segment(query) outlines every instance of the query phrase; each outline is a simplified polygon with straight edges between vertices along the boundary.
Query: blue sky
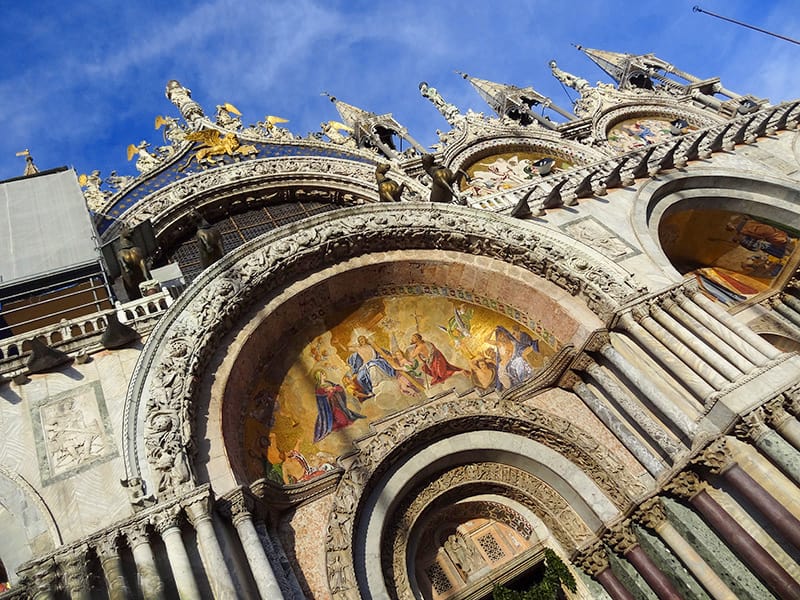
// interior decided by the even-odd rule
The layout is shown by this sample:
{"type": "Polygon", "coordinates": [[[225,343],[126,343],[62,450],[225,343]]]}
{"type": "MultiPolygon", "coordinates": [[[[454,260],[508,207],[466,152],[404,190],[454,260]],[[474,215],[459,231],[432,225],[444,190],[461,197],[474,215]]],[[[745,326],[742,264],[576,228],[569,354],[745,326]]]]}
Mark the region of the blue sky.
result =
{"type": "Polygon", "coordinates": [[[81,174],[99,168],[104,178],[113,168],[122,174],[136,174],[132,163],[126,162],[126,146],[144,139],[157,146],[162,135],[152,127],[156,114],[178,115],[164,96],[165,83],[173,77],[192,90],[194,98],[213,116],[215,105],[230,101],[242,111],[244,124],[254,123],[268,114],[290,119],[286,126],[300,136],[319,129],[320,122],[339,118],[323,91],[375,113],[391,112],[424,146],[436,142],[435,131],[448,125],[430,103],[419,95],[418,83],[425,79],[460,109],[490,110],[455,70],[494,81],[533,87],[567,109],[571,100],[550,73],[547,62],[555,58],[561,68],[597,82],[605,75],[571,44],[635,54],[652,52],[682,69],[701,77],[721,76],[723,84],[734,91],[766,97],[775,102],[800,97],[795,69],[800,60],[800,47],[691,11],[693,5],[793,37],[800,37],[800,11],[795,0],[674,0],[478,1],[469,0],[385,1],[373,0],[226,0],[157,2],[153,0],[57,2],[47,1],[5,3],[0,35],[4,63],[0,78],[0,105],[3,123],[0,145],[0,180],[21,175],[25,162],[14,154],[28,147],[41,170],[68,164],[81,174]]]}

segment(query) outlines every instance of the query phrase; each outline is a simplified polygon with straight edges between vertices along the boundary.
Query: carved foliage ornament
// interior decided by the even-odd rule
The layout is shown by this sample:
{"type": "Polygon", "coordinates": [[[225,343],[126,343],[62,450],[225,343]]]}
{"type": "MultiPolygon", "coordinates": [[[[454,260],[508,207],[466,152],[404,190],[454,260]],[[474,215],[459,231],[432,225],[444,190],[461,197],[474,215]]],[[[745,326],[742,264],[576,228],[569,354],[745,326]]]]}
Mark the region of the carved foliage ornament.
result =
{"type": "MultiPolygon", "coordinates": [[[[327,543],[327,560],[329,583],[336,599],[358,597],[355,570],[350,549],[355,529],[357,510],[368,483],[390,465],[394,455],[405,452],[414,439],[430,441],[442,435],[442,427],[448,435],[457,432],[459,423],[474,431],[483,427],[493,430],[508,430],[535,440],[557,451],[582,469],[619,508],[626,508],[635,497],[645,492],[645,486],[627,474],[624,466],[592,437],[566,420],[539,409],[491,396],[469,398],[418,407],[402,420],[376,435],[361,451],[340,482],[328,526],[327,543]]],[[[464,469],[465,476],[477,480],[481,478],[477,465],[466,465],[464,469]]],[[[557,510],[561,499],[552,497],[548,511],[557,510]]],[[[543,498],[547,495],[543,485],[539,487],[543,498]]],[[[559,519],[568,515],[562,510],[559,519]]],[[[516,469],[511,469],[518,474],[527,475],[516,469]]],[[[562,525],[556,529],[565,532],[562,525]]],[[[573,523],[568,528],[578,527],[573,523]]]]}
{"type": "MultiPolygon", "coordinates": [[[[600,255],[590,256],[561,235],[511,219],[458,207],[417,205],[414,211],[378,205],[338,211],[339,218],[324,216],[304,221],[301,226],[259,238],[240,247],[204,272],[162,318],[137,363],[127,395],[125,422],[130,431],[129,439],[136,440],[138,401],[144,395],[148,397],[145,419],[145,453],[157,482],[155,487],[159,495],[174,493],[191,484],[190,457],[194,451],[192,404],[191,399],[197,381],[221,334],[230,329],[239,311],[302,275],[357,255],[390,249],[441,249],[493,257],[522,267],[581,297],[598,314],[607,315],[638,291],[631,284],[628,273],[600,255]],[[149,396],[143,393],[148,372],[152,373],[149,396]]],[[[140,476],[135,456],[127,456],[128,476],[140,476]]]]}

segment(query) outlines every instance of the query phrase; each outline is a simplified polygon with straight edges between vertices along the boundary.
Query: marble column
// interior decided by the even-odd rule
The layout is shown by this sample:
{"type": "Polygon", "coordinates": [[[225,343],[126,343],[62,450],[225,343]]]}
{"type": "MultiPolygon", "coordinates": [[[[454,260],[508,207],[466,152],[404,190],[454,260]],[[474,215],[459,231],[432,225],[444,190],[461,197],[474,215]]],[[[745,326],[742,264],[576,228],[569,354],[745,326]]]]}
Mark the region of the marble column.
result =
{"type": "Polygon", "coordinates": [[[783,408],[784,398],[781,396],[763,405],[765,413],[765,415],[769,424],[788,442],[796,449],[800,449],[800,421],[783,408]]]}
{"type": "Polygon", "coordinates": [[[610,530],[605,537],[607,542],[612,549],[631,563],[655,593],[660,600],[683,600],[671,582],[657,567],[641,547],[627,521],[610,530]]]}
{"type": "Polygon", "coordinates": [[[605,548],[602,544],[598,542],[580,554],[577,558],[575,562],[582,570],[600,583],[611,598],[613,600],[635,600],[633,595],[628,591],[611,570],[605,548]]]}
{"type": "Polygon", "coordinates": [[[705,489],[705,485],[693,471],[683,471],[664,486],[664,490],[686,498],[742,561],[749,566],[758,577],[780,598],[800,598],[800,585],[756,540],[711,497],[705,489]]]}
{"type": "Polygon", "coordinates": [[[652,441],[672,459],[687,449],[672,438],[663,427],[659,424],[643,409],[638,401],[633,398],[599,365],[593,361],[589,361],[586,365],[581,365],[584,371],[590,375],[601,389],[616,402],[632,422],[636,423],[652,441]]]}
{"type": "Polygon", "coordinates": [[[156,565],[154,554],[151,546],[148,532],[144,523],[127,528],[124,533],[133,556],[137,571],[140,591],[144,600],[164,600],[164,586],[156,565]]]}
{"type": "Polygon", "coordinates": [[[676,293],[671,301],[663,303],[668,313],[690,330],[694,334],[702,339],[711,347],[740,371],[745,374],[757,366],[727,342],[715,330],[720,332],[724,329],[729,336],[735,335],[680,293],[676,293]],[[688,308],[695,314],[689,314],[688,308]]]}
{"type": "Polygon", "coordinates": [[[668,398],[663,393],[650,379],[625,359],[610,343],[605,343],[599,350],[602,356],[606,359],[615,367],[654,405],[663,416],[671,422],[686,436],[691,439],[697,431],[697,424],[668,398]]]}
{"type": "Polygon", "coordinates": [[[253,577],[255,581],[260,595],[263,600],[269,600],[282,597],[282,591],[269,560],[262,545],[252,519],[253,500],[240,490],[236,495],[229,499],[232,522],[237,532],[246,556],[253,577]]]}
{"type": "Polygon", "coordinates": [[[650,309],[651,315],[657,322],[689,348],[698,356],[728,381],[734,381],[744,373],[701,340],[695,333],[690,331],[658,305],[652,305],[650,309]]]}
{"type": "Polygon", "coordinates": [[[237,591],[224,558],[212,521],[212,500],[210,489],[206,489],[200,497],[193,498],[184,502],[184,508],[189,519],[196,531],[201,556],[210,585],[215,598],[220,599],[237,598],[237,591]]]}
{"type": "Polygon", "coordinates": [[[694,549],[677,531],[668,520],[660,501],[656,498],[651,498],[643,503],[633,518],[656,532],[670,548],[673,552],[692,573],[695,578],[705,589],[714,600],[737,600],[737,596],[713,570],[694,549]]]}
{"type": "Polygon", "coordinates": [[[168,559],[179,598],[183,600],[192,600],[200,597],[199,589],[194,576],[190,560],[183,541],[180,526],[181,506],[173,506],[153,516],[153,525],[165,544],[168,559]]]}
{"type": "Polygon", "coordinates": [[[701,464],[715,474],[719,474],[745,498],[759,510],[784,538],[791,542],[796,548],[800,549],[800,521],[739,466],[734,460],[723,438],[712,443],[694,462],[701,464]]]}
{"type": "Polygon", "coordinates": [[[57,561],[61,567],[63,574],[66,591],[71,600],[91,600],[89,581],[88,562],[87,554],[88,550],[88,545],[83,544],[77,547],[71,548],[67,553],[57,557],[57,561]]]}
{"type": "Polygon", "coordinates": [[[108,595],[109,600],[123,600],[130,597],[130,591],[125,580],[122,568],[122,564],[117,543],[117,535],[113,535],[100,539],[95,546],[105,578],[108,595]]]}
{"type": "Polygon", "coordinates": [[[676,301],[682,309],[700,321],[737,353],[756,367],[766,364],[769,359],[764,355],[755,350],[752,346],[740,337],[729,325],[730,316],[726,316],[722,322],[694,300],[694,294],[687,290],[687,296],[676,296],[676,301]]]}
{"type": "MultiPolygon", "coordinates": [[[[692,295],[692,301],[708,312],[721,323],[730,329],[754,350],[769,360],[777,358],[781,352],[746,326],[738,322],[718,305],[706,297],[701,293],[698,292],[692,295]]],[[[758,364],[765,364],[762,361],[758,364]]]]}
{"type": "Polygon", "coordinates": [[[762,452],[785,474],[793,480],[796,484],[800,485],[800,452],[766,424],[767,417],[763,407],[759,407],[742,417],[742,421],[735,428],[736,436],[751,442],[762,452]]]}
{"type": "Polygon", "coordinates": [[[656,477],[666,469],[666,465],[641,442],[630,430],[602,400],[595,395],[578,376],[572,373],[572,389],[583,401],[587,406],[652,475],[656,477]]]}
{"type": "MultiPolygon", "coordinates": [[[[695,396],[696,400],[702,405],[708,397],[717,390],[688,366],[686,360],[696,364],[696,357],[690,357],[686,348],[677,342],[672,336],[666,337],[662,335],[657,337],[636,320],[630,312],[621,316],[618,324],[644,349],[649,351],[659,363],[695,396]]],[[[641,316],[642,320],[652,326],[653,318],[641,316]]]]}
{"type": "Polygon", "coordinates": [[[792,308],[782,301],[782,298],[778,298],[772,302],[773,309],[791,323],[796,329],[800,329],[800,315],[792,308]]]}

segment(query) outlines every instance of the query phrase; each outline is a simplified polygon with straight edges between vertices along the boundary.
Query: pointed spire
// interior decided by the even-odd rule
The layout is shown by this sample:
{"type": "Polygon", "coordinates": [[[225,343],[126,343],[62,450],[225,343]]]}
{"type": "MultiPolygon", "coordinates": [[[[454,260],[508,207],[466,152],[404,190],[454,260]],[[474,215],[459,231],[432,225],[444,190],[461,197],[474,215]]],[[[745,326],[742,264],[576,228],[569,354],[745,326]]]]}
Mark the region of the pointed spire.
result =
{"type": "Polygon", "coordinates": [[[531,107],[537,105],[541,105],[546,108],[551,108],[569,120],[575,116],[552,103],[551,99],[544,96],[531,87],[520,88],[514,85],[498,83],[469,76],[468,74],[455,71],[470,83],[478,93],[499,116],[509,116],[525,124],[531,123],[534,119],[546,127],[554,128],[556,124],[532,112],[531,107]]]}
{"type": "Polygon", "coordinates": [[[624,80],[625,75],[629,68],[634,57],[630,54],[601,50],[586,48],[577,44],[573,44],[577,49],[583,52],[596,64],[619,84],[624,80]]]}
{"type": "Polygon", "coordinates": [[[425,154],[425,149],[413,138],[409,135],[407,129],[399,124],[390,113],[379,115],[359,108],[353,105],[341,101],[326,91],[321,94],[327,96],[335,106],[345,124],[353,129],[353,136],[359,146],[377,148],[386,156],[390,158],[397,158],[398,152],[394,145],[393,135],[405,140],[420,154],[425,154]]]}

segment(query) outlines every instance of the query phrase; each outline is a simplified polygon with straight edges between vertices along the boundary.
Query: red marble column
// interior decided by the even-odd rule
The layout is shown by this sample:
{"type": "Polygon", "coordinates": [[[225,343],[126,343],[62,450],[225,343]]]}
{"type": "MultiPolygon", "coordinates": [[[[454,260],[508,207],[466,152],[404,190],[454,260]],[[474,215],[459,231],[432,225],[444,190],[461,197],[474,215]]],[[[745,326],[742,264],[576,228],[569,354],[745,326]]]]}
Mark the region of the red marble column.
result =
{"type": "Polygon", "coordinates": [[[765,489],[742,469],[738,464],[735,463],[721,474],[728,482],[760,511],[781,534],[797,548],[800,549],[800,521],[782,505],[765,489]]]}
{"type": "Polygon", "coordinates": [[[612,600],[635,600],[634,596],[629,592],[619,580],[610,568],[608,567],[601,572],[595,575],[595,579],[601,584],[612,600]]]}
{"type": "Polygon", "coordinates": [[[626,521],[616,526],[607,534],[606,539],[612,549],[630,562],[644,579],[660,600],[683,600],[669,579],[660,570],[641,547],[630,526],[630,521],[626,521]]]}
{"type": "Polygon", "coordinates": [[[722,536],[726,543],[779,598],[800,598],[800,583],[794,580],[764,548],[705,491],[704,484],[696,474],[691,471],[683,471],[664,487],[667,490],[687,498],[713,529],[722,536]]]}

